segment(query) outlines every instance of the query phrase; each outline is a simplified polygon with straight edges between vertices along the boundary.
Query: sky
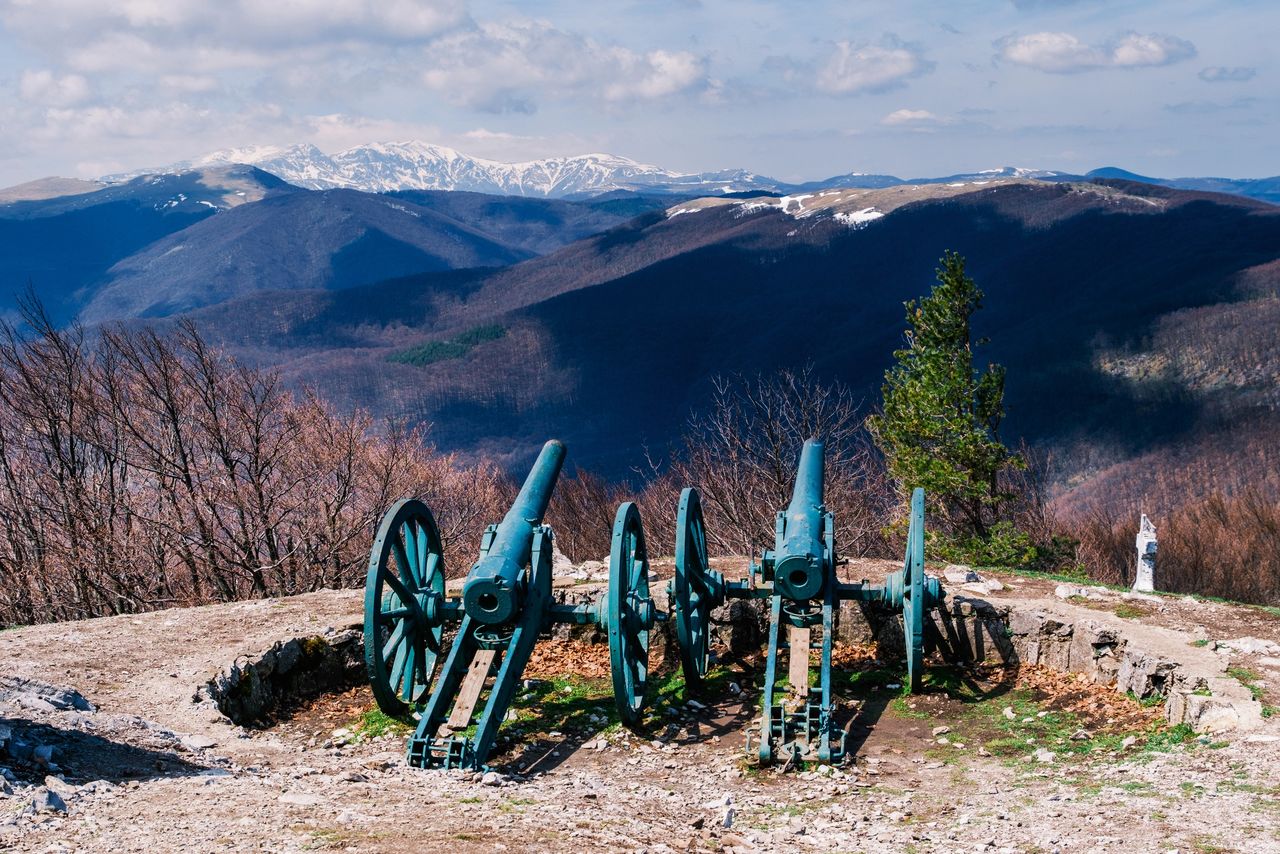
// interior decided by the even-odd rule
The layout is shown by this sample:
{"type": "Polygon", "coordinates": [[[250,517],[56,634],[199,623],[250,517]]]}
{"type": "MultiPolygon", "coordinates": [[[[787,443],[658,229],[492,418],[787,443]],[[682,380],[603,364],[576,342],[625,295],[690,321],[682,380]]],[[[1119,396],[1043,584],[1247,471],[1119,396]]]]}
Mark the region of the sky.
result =
{"type": "Polygon", "coordinates": [[[601,151],[683,172],[740,167],[783,180],[818,179],[852,171],[924,177],[1010,165],[1080,172],[1108,164],[1155,176],[1263,177],[1280,173],[1279,5],[1271,0],[1214,3],[1177,0],[953,0],[942,2],[708,0],[476,2],[369,0],[0,0],[0,187],[50,175],[87,177],[171,163],[230,147],[312,143],[331,153],[366,142],[419,139],[506,162],[601,151]]]}

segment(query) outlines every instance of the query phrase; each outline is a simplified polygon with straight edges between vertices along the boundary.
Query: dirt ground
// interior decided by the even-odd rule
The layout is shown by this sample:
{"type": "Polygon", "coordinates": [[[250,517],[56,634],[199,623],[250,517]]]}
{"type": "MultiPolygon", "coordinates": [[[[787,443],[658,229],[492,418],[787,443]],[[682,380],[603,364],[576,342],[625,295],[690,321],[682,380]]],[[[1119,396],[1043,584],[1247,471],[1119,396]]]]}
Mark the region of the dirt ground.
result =
{"type": "MultiPolygon", "coordinates": [[[[601,850],[1157,852],[1280,851],[1280,726],[1272,719],[1250,734],[1199,737],[1161,725],[1159,711],[1061,673],[1038,670],[932,668],[925,693],[904,697],[896,673],[875,662],[873,649],[844,649],[836,683],[850,759],[833,769],[760,770],[744,760],[744,742],[755,721],[759,672],[753,660],[721,663],[706,695],[691,703],[666,664],[654,657],[656,702],[644,733],[631,733],[614,724],[605,656],[585,641],[545,641],[529,671],[488,786],[471,774],[417,770],[404,765],[405,728],[368,713],[374,705],[364,686],[324,695],[270,728],[242,730],[191,701],[199,686],[243,656],[258,656],[276,641],[348,628],[360,623],[360,594],[339,590],[297,597],[10,630],[0,635],[0,726],[11,739],[52,747],[47,761],[11,761],[14,781],[0,786],[0,847],[21,851],[384,851],[601,850]],[[97,709],[78,709],[42,689],[43,684],[73,688],[97,709]],[[31,811],[41,783],[63,799],[67,811],[31,811]]],[[[1205,637],[1276,637],[1280,626],[1262,611],[1174,598],[1139,616],[1187,631],[1188,642],[1205,637]]],[[[1054,596],[1054,582],[1008,578],[1012,596],[1054,596]]]]}

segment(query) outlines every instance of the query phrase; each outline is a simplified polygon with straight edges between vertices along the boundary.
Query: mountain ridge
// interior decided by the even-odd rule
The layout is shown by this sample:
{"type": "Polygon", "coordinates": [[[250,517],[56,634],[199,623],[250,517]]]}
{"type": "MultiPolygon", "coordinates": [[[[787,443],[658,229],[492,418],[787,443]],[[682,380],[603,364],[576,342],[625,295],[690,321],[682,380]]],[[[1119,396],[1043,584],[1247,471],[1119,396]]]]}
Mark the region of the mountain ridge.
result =
{"type": "Polygon", "coordinates": [[[1083,172],[1007,166],[931,177],[900,178],[896,175],[850,172],[816,180],[787,182],[739,168],[683,173],[615,154],[595,153],[509,162],[471,156],[454,148],[416,140],[367,143],[329,154],[310,143],[225,149],[163,167],[118,173],[97,179],[108,184],[154,174],[172,174],[194,169],[235,164],[250,164],[297,186],[312,189],[346,188],[378,193],[411,190],[443,190],[547,198],[574,198],[620,191],[698,195],[728,195],[745,192],[793,193],[836,188],[884,188],[889,186],[981,181],[999,178],[1030,178],[1048,181],[1077,181],[1095,178],[1120,178],[1180,189],[1217,191],[1280,203],[1280,176],[1253,179],[1210,177],[1154,178],[1112,166],[1083,172]]]}

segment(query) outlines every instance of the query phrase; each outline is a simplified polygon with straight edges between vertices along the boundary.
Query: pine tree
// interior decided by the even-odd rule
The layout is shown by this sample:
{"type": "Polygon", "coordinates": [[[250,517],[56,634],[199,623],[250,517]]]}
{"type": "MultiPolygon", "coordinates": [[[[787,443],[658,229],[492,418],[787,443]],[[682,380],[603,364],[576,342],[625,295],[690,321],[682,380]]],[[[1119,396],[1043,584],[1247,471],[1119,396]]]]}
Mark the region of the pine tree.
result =
{"type": "Polygon", "coordinates": [[[906,347],[893,353],[897,363],[885,373],[882,412],[869,419],[869,427],[888,464],[891,473],[904,489],[923,486],[935,511],[941,511],[953,537],[985,540],[1001,517],[1001,504],[1012,496],[1001,490],[1000,473],[1009,467],[1021,467],[1024,463],[1000,442],[998,431],[1003,414],[1004,367],[990,363],[983,373],[974,370],[970,318],[980,308],[983,294],[965,271],[965,259],[950,250],[941,259],[935,286],[929,296],[907,302],[906,347]]]}

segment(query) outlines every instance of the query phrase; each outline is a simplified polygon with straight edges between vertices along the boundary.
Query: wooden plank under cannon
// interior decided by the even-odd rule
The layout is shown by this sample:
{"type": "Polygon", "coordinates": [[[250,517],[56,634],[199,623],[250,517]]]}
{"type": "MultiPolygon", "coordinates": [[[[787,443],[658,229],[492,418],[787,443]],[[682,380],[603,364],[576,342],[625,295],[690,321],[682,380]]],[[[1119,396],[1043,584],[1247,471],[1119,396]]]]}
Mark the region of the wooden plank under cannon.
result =
{"type": "Polygon", "coordinates": [[[789,689],[791,694],[798,699],[807,699],[809,683],[810,647],[810,629],[793,626],[788,626],[789,656],[789,689]]]}
{"type": "Polygon", "coordinates": [[[478,649],[475,654],[461,686],[446,726],[452,730],[464,729],[469,725],[474,708],[478,701],[490,672],[497,651],[493,649],[478,649]]]}

